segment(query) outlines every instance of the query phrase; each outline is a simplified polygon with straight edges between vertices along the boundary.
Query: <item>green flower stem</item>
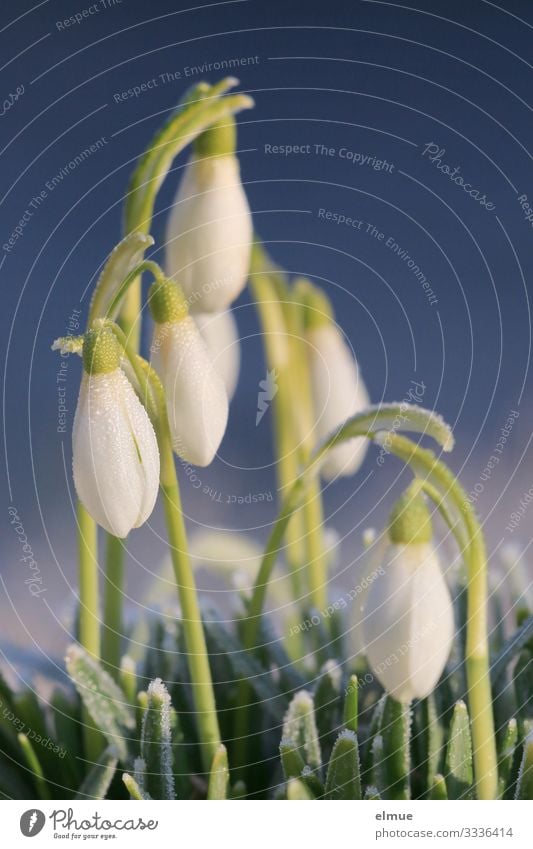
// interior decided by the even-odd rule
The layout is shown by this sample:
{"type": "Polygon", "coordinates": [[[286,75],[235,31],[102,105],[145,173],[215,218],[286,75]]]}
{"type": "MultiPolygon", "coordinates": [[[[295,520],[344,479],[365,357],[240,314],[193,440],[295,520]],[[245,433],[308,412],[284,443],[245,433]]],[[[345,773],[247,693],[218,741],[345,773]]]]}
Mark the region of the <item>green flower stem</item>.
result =
{"type": "MultiPolygon", "coordinates": [[[[274,280],[268,274],[251,274],[250,285],[262,327],[262,338],[267,368],[273,375],[277,389],[272,406],[276,447],[276,469],[280,494],[282,498],[298,476],[299,465],[291,405],[289,374],[289,340],[282,307],[274,280]]],[[[290,571],[293,595],[295,602],[302,596],[300,572],[305,554],[301,515],[295,515],[287,532],[286,555],[290,571]]]]}
{"type": "Polygon", "coordinates": [[[80,643],[97,661],[100,657],[100,633],[98,560],[97,527],[95,522],[80,501],[78,505],[78,535],[80,608],[79,613],[79,633],[80,643]]]}
{"type": "Polygon", "coordinates": [[[487,561],[483,532],[465,491],[447,467],[430,451],[419,447],[404,437],[395,434],[390,436],[389,450],[410,465],[415,465],[418,474],[429,478],[428,494],[434,498],[436,494],[431,485],[437,489],[438,497],[449,500],[462,518],[467,537],[466,547],[461,533],[456,538],[462,551],[467,571],[467,631],[465,655],[469,709],[471,721],[477,799],[497,799],[498,787],[497,761],[489,668],[489,651],[487,629],[487,561]]]}
{"type": "MultiPolygon", "coordinates": [[[[100,657],[99,578],[97,531],[97,525],[93,519],[82,504],[78,502],[77,510],[78,528],[79,595],[79,640],[82,647],[97,661],[100,657]]],[[[86,756],[91,761],[96,761],[101,751],[103,743],[102,736],[85,709],[83,709],[83,732],[86,756]]]]}
{"type": "Polygon", "coordinates": [[[121,656],[121,643],[123,632],[122,618],[123,594],[124,550],[122,540],[108,533],[107,536],[103,626],[102,631],[102,658],[108,671],[115,680],[119,681],[121,656]]]}
{"type": "Polygon", "coordinates": [[[209,774],[214,756],[221,742],[214,693],[203,626],[188,546],[174,459],[164,391],[157,375],[148,363],[131,349],[131,342],[117,325],[110,323],[132,369],[137,388],[154,426],[160,451],[160,483],[167,526],[171,556],[181,609],[193,695],[197,718],[204,770],[209,774]]]}
{"type": "Polygon", "coordinates": [[[188,551],[185,526],[182,513],[179,489],[167,422],[159,431],[159,441],[161,456],[161,485],[172,560],[182,613],[189,668],[197,717],[203,764],[205,772],[209,773],[213,759],[221,743],[214,693],[203,627],[192,567],[188,551]]]}
{"type": "MultiPolygon", "coordinates": [[[[314,414],[307,346],[304,340],[304,331],[301,305],[295,300],[288,307],[288,323],[291,336],[291,366],[292,394],[296,401],[298,431],[297,436],[301,457],[301,467],[308,463],[313,451],[315,438],[314,431],[314,414]]],[[[327,604],[328,567],[325,548],[323,531],[324,523],[322,497],[319,481],[316,477],[310,485],[302,509],[305,530],[306,558],[311,605],[320,612],[327,604]]]]}

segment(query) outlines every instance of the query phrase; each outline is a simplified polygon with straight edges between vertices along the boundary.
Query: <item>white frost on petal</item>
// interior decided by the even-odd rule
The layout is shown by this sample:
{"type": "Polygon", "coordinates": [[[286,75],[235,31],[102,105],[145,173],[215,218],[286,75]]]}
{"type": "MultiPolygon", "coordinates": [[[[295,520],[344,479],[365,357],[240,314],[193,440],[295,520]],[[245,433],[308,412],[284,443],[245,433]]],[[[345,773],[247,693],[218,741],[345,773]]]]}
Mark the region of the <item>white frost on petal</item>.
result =
{"type": "Polygon", "coordinates": [[[238,160],[233,154],[200,160],[192,158],[187,165],[170,214],[166,234],[166,273],[182,286],[191,312],[222,312],[239,296],[248,277],[252,236],[252,223],[250,209],[241,181],[238,160]]]}
{"type": "Polygon", "coordinates": [[[221,313],[195,313],[194,318],[198,326],[203,338],[212,354],[215,365],[225,383],[227,395],[230,401],[234,394],[238,379],[240,367],[240,349],[237,325],[233,314],[229,309],[221,313]]]}
{"type": "MultiPolygon", "coordinates": [[[[315,423],[316,442],[320,443],[327,437],[338,431],[346,420],[369,406],[369,397],[357,364],[338,327],[332,324],[311,328],[308,333],[308,340],[310,347],[310,361],[315,423]]],[[[322,468],[322,474],[327,479],[354,474],[360,467],[364,459],[368,445],[368,440],[362,436],[340,443],[329,452],[322,468]]]]}
{"type": "Polygon", "coordinates": [[[363,629],[367,658],[372,671],[387,691],[400,702],[408,702],[415,698],[425,698],[435,687],[444,669],[450,653],[454,636],[454,622],[452,600],[441,572],[436,554],[432,545],[428,544],[390,545],[385,555],[382,574],[372,584],[365,605],[363,629]]]}
{"type": "Polygon", "coordinates": [[[118,369],[110,373],[83,376],[73,428],[73,471],[76,490],[79,498],[96,522],[109,532],[120,538],[126,537],[130,530],[143,524],[152,512],[157,497],[159,482],[159,453],[155,433],[146,411],[123,372],[118,369]]]}
{"type": "Polygon", "coordinates": [[[228,415],[228,401],[224,383],[214,364],[213,359],[192,317],[188,317],[178,322],[169,322],[156,325],[152,347],[153,355],[153,365],[161,379],[166,393],[168,414],[174,451],[184,460],[198,466],[208,466],[212,461],[224,436],[228,415]]]}

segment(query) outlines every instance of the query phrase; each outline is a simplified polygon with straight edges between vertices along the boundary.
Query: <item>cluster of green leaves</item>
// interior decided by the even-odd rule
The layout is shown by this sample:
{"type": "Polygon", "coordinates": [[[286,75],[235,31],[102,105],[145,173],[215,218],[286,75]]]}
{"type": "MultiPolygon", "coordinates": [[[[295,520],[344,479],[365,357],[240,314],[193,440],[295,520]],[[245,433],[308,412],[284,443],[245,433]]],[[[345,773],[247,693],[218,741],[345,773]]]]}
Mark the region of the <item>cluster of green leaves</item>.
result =
{"type": "MultiPolygon", "coordinates": [[[[229,628],[210,610],[205,624],[223,740],[209,774],[203,773],[180,621],[161,616],[152,619],[146,649],[136,664],[126,655],[115,679],[76,644],[67,651],[66,666],[70,683],[44,700],[29,688],[16,693],[0,681],[0,792],[4,798],[105,798],[164,799],[180,798],[389,799],[475,799],[469,715],[462,697],[464,684],[460,668],[449,667],[435,691],[429,698],[405,707],[383,693],[361,657],[351,664],[342,659],[342,623],[331,619],[329,635],[317,624],[306,636],[306,663],[293,663],[267,619],[262,620],[258,649],[246,650],[241,639],[242,623],[229,628]],[[85,751],[82,730],[89,718],[102,734],[99,756],[85,751]],[[238,738],[239,716],[245,706],[249,714],[249,728],[245,741],[238,738]],[[238,704],[239,682],[244,679],[249,684],[250,702],[238,704]]],[[[499,747],[499,789],[501,798],[533,799],[533,701],[532,697],[533,617],[527,617],[509,642],[495,645],[492,663],[494,703],[499,747]]]]}

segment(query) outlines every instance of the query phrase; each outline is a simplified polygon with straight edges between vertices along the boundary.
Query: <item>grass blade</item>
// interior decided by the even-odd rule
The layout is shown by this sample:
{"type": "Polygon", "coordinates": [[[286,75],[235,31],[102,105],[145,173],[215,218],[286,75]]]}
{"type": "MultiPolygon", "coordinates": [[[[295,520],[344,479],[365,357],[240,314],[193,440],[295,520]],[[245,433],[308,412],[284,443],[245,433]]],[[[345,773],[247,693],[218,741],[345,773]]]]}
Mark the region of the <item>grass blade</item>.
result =
{"type": "Polygon", "coordinates": [[[226,799],[228,794],[229,780],[229,772],[227,752],[225,745],[221,744],[218,748],[214,756],[209,779],[207,799],[214,800],[226,799]]]}
{"type": "Polygon", "coordinates": [[[329,764],[326,782],[326,798],[341,800],[361,800],[361,792],[360,767],[357,737],[353,731],[343,730],[334,745],[329,764]]]}
{"type": "Polygon", "coordinates": [[[145,764],[145,776],[144,787],[152,799],[170,800],[175,798],[174,778],[172,765],[173,761],[171,743],[170,696],[161,679],[155,679],[150,683],[147,693],[147,704],[143,717],[141,731],[141,757],[145,764]]]}
{"type": "Polygon", "coordinates": [[[446,751],[445,768],[446,782],[448,793],[450,799],[473,799],[473,775],[472,744],[468,711],[464,701],[458,701],[455,707],[450,728],[450,735],[446,751]]]}
{"type": "Polygon", "coordinates": [[[109,746],[103,753],[100,759],[92,768],[80,786],[75,798],[80,799],[88,798],[93,799],[104,799],[106,795],[114,776],[118,762],[118,752],[113,746],[109,746]]]}
{"type": "Polygon", "coordinates": [[[66,660],[67,670],[87,710],[95,724],[111,744],[115,746],[122,761],[128,758],[128,732],[135,730],[135,717],[123,692],[109,675],[79,645],[73,645],[68,650],[66,660]]]}

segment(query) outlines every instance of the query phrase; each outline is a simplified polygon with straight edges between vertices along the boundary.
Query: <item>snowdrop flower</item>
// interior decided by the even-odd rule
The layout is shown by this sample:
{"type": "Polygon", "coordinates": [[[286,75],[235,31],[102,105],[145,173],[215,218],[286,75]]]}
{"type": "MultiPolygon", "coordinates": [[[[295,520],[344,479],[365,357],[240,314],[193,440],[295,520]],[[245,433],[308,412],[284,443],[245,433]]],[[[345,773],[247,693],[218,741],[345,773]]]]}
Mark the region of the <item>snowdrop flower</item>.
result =
{"type": "Polygon", "coordinates": [[[227,118],[224,125],[215,126],[201,135],[195,145],[195,151],[184,172],[168,221],[166,237],[166,269],[168,276],[178,280],[188,300],[192,312],[222,312],[236,299],[244,287],[248,276],[252,237],[252,221],[248,202],[241,182],[239,161],[235,154],[235,124],[227,118]]]}
{"type": "Polygon", "coordinates": [[[365,604],[363,631],[367,658],[372,671],[387,691],[397,700],[406,703],[415,698],[424,698],[434,689],[443,671],[451,650],[454,636],[454,623],[452,602],[448,588],[441,573],[436,553],[431,541],[432,536],[430,515],[422,496],[407,490],[392,511],[388,532],[390,542],[383,560],[383,571],[372,584],[365,604]]]}
{"type": "Polygon", "coordinates": [[[214,364],[213,357],[204,341],[194,320],[188,313],[186,301],[180,288],[169,279],[154,283],[150,292],[150,307],[155,326],[152,347],[153,365],[160,377],[166,394],[168,416],[174,451],[184,460],[198,466],[208,466],[212,461],[224,436],[228,415],[228,400],[224,382],[214,364]]]}
{"type": "Polygon", "coordinates": [[[240,367],[240,353],[239,340],[236,322],[232,312],[228,310],[221,313],[194,313],[194,318],[202,336],[213,357],[215,365],[225,384],[228,397],[230,401],[234,394],[238,379],[240,367]]]}
{"type": "Polygon", "coordinates": [[[159,453],[155,433],[147,413],[120,367],[121,350],[111,329],[90,330],[86,335],[83,346],[84,370],[73,428],[73,468],[74,482],[79,499],[96,522],[113,535],[124,539],[133,528],[143,524],[151,514],[157,497],[159,482],[159,453]]]}
{"type": "MultiPolygon", "coordinates": [[[[361,376],[358,365],[339,328],[335,323],[327,300],[315,290],[313,297],[314,304],[307,312],[307,328],[306,335],[309,347],[311,386],[312,390],[316,439],[318,443],[339,430],[347,419],[369,406],[369,397],[361,376]]],[[[329,452],[321,470],[324,477],[329,480],[339,476],[353,475],[361,466],[367,450],[368,440],[362,436],[340,443],[329,452]]]]}

